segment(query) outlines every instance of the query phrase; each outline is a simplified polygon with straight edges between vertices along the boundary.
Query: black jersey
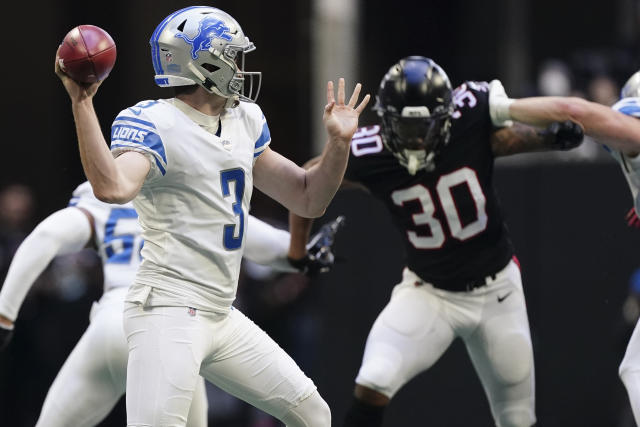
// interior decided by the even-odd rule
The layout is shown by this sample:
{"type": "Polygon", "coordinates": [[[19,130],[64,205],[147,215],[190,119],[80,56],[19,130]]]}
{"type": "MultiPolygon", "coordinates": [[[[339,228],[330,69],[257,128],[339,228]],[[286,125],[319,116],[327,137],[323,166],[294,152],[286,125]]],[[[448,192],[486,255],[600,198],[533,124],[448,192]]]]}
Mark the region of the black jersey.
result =
{"type": "Polygon", "coordinates": [[[484,82],[466,82],[454,91],[454,101],[457,109],[453,115],[450,141],[441,150],[435,161],[435,169],[430,171],[421,170],[412,176],[382,144],[379,126],[360,128],[353,138],[349,162],[345,178],[362,184],[385,203],[395,223],[404,235],[408,267],[424,280],[440,288],[458,291],[465,289],[470,282],[476,282],[501,270],[513,256],[513,250],[493,185],[494,158],[490,143],[490,135],[495,130],[490,119],[488,100],[488,84],[484,82]]]}

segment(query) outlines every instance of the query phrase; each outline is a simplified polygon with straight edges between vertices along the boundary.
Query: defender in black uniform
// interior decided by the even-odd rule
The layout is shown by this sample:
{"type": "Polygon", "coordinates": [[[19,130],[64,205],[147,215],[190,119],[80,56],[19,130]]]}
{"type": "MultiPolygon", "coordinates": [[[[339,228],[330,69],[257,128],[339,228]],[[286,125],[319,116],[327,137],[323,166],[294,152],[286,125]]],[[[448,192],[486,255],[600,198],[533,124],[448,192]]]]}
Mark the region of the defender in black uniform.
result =
{"type": "MultiPolygon", "coordinates": [[[[354,135],[345,179],[358,183],[384,202],[400,230],[404,232],[407,263],[401,283],[394,288],[390,302],[380,314],[369,334],[362,365],[356,380],[355,400],[347,415],[346,426],[373,427],[382,425],[383,409],[392,397],[406,382],[433,365],[457,336],[463,339],[485,389],[497,425],[527,427],[535,424],[533,356],[527,316],[519,270],[493,187],[493,163],[496,156],[527,151],[574,148],[582,141],[582,128],[573,122],[555,123],[540,133],[524,125],[511,125],[492,110],[490,97],[507,98],[500,82],[466,82],[453,91],[444,71],[429,58],[409,57],[396,63],[382,79],[375,108],[382,120],[381,125],[362,128],[354,135]]],[[[291,216],[292,238],[306,235],[311,223],[291,216]]]]}

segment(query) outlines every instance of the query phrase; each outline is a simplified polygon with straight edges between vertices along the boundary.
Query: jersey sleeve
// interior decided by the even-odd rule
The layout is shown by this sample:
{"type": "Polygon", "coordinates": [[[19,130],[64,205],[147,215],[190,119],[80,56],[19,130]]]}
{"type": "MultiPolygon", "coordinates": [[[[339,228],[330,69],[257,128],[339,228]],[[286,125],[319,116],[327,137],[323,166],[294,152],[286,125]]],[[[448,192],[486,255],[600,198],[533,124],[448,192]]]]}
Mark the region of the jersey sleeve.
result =
{"type": "MultiPolygon", "coordinates": [[[[640,98],[636,97],[630,97],[628,98],[624,98],[620,100],[611,107],[614,110],[633,117],[640,118],[640,98]]],[[[633,169],[637,173],[640,168],[640,156],[636,156],[635,158],[629,158],[628,156],[624,156],[621,152],[612,149],[606,145],[603,145],[604,149],[617,161],[621,163],[625,161],[625,157],[628,164],[632,165],[633,169]]]]}
{"type": "Polygon", "coordinates": [[[81,184],[73,191],[72,196],[68,204],[68,207],[74,207],[80,204],[85,204],[88,199],[93,199],[97,200],[94,195],[91,184],[87,181],[81,184]]]}
{"type": "Polygon", "coordinates": [[[489,112],[493,125],[497,127],[508,127],[513,125],[513,121],[508,118],[508,105],[512,102],[507,95],[502,83],[496,79],[490,82],[488,86],[489,90],[488,101],[489,112]]]}
{"type": "Polygon", "coordinates": [[[382,153],[384,147],[380,133],[380,125],[359,128],[352,137],[349,158],[345,175],[345,179],[354,182],[364,183],[371,169],[371,162],[372,156],[382,153]]]}
{"type": "Polygon", "coordinates": [[[156,126],[143,109],[133,107],[123,111],[117,116],[112,125],[111,132],[111,150],[114,157],[117,157],[123,153],[129,151],[139,152],[147,157],[151,164],[151,169],[148,177],[164,176],[167,168],[167,158],[164,144],[156,126]]]}
{"type": "Polygon", "coordinates": [[[256,139],[254,146],[254,162],[264,151],[269,145],[271,141],[270,131],[264,114],[261,114],[260,126],[259,130],[259,134],[256,139]]]}

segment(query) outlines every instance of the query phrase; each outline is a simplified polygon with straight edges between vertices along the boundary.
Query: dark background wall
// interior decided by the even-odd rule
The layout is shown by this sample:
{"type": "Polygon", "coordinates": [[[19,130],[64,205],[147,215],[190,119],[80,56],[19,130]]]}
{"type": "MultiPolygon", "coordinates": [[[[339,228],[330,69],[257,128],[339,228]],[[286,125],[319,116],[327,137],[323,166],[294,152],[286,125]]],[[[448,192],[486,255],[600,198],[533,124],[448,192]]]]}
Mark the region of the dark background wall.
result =
{"type": "MultiPolygon", "coordinates": [[[[522,267],[536,357],[538,414],[541,426],[613,426],[620,419],[626,400],[616,372],[627,332],[621,324],[621,309],[630,274],[640,263],[637,257],[640,233],[626,228],[623,218],[632,201],[617,165],[607,161],[594,163],[560,163],[498,166],[495,179],[522,267]]],[[[148,37],[165,15],[191,2],[160,0],[113,1],[100,5],[66,0],[57,2],[15,3],[12,19],[5,19],[4,33],[15,37],[4,46],[3,161],[0,170],[0,188],[15,183],[26,183],[34,193],[37,207],[31,223],[66,205],[71,191],[84,179],[77,150],[69,100],[53,71],[54,51],[66,32],[77,24],[91,23],[110,31],[118,46],[118,62],[94,101],[106,135],[117,112],[143,99],[171,96],[153,85],[148,37]]],[[[381,204],[364,194],[351,191],[339,193],[323,220],[345,213],[349,224],[338,238],[337,251],[347,260],[313,283],[303,304],[319,325],[313,338],[313,356],[306,369],[332,408],[338,424],[348,404],[368,330],[399,277],[403,257],[400,240],[381,204]]],[[[382,74],[401,56],[420,54],[432,57],[444,67],[454,84],[470,79],[513,79],[509,66],[512,51],[504,42],[514,38],[509,0],[473,1],[393,1],[370,0],[361,2],[358,68],[365,90],[374,94],[382,74]]],[[[259,101],[269,121],[274,149],[301,163],[311,156],[309,120],[309,105],[325,101],[310,99],[310,2],[289,0],[274,2],[254,1],[220,1],[213,4],[235,16],[258,49],[248,57],[247,69],[263,71],[263,87],[259,101]]],[[[22,310],[18,333],[10,352],[0,355],[0,425],[32,426],[50,382],[86,326],[89,302],[101,293],[97,287],[78,299],[66,302],[44,292],[30,297],[22,310]]],[[[538,1],[518,1],[523,8],[518,34],[524,66],[508,92],[517,95],[533,94],[537,69],[546,58],[588,58],[591,49],[621,54],[613,76],[619,85],[638,64],[637,41],[622,38],[617,28],[618,6],[624,2],[538,1]]],[[[415,380],[399,393],[390,407],[386,425],[491,426],[488,405],[462,345],[458,341],[431,370],[415,380]]],[[[255,192],[252,212],[278,220],[286,220],[284,209],[255,192]]],[[[103,425],[123,425],[122,403],[103,425]]],[[[369,110],[362,116],[362,124],[374,122],[375,116],[369,110]]]]}

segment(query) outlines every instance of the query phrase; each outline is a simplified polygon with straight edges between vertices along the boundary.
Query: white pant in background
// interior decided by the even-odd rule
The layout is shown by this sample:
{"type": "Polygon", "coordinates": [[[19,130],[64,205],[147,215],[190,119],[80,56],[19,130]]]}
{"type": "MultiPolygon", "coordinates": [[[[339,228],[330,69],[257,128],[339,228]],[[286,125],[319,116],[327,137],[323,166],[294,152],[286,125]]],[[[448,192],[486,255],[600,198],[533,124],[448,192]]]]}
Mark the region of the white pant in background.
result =
{"type": "Polygon", "coordinates": [[[630,402],[636,424],[640,425],[640,322],[638,322],[635,327],[632,335],[626,349],[624,357],[619,368],[619,374],[625,386],[630,402]]]}
{"type": "Polygon", "coordinates": [[[141,304],[126,303],[124,324],[129,346],[127,389],[127,413],[129,426],[183,426],[191,403],[193,393],[200,375],[220,388],[283,421],[290,426],[330,426],[330,410],[319,396],[313,383],[287,354],[263,331],[236,308],[225,315],[184,307],[162,306],[146,307],[141,304]]]}
{"type": "Polygon", "coordinates": [[[430,368],[441,356],[456,337],[460,337],[464,342],[487,395],[495,422],[499,427],[529,427],[535,423],[534,378],[533,355],[526,309],[519,268],[512,260],[508,265],[484,286],[468,292],[451,292],[436,288],[422,281],[408,269],[404,269],[402,282],[394,288],[390,301],[377,318],[369,334],[362,363],[356,383],[391,397],[405,384],[420,373],[430,368]]]}
{"type": "MultiPolygon", "coordinates": [[[[49,390],[37,423],[37,427],[75,427],[94,426],[104,419],[125,392],[128,350],[123,328],[123,309],[127,288],[116,288],[105,293],[99,302],[95,303],[90,316],[91,323],[65,362],[49,390]]],[[[189,427],[205,427],[207,423],[207,412],[208,408],[203,379],[199,378],[196,382],[197,389],[189,416],[189,427]]]]}

